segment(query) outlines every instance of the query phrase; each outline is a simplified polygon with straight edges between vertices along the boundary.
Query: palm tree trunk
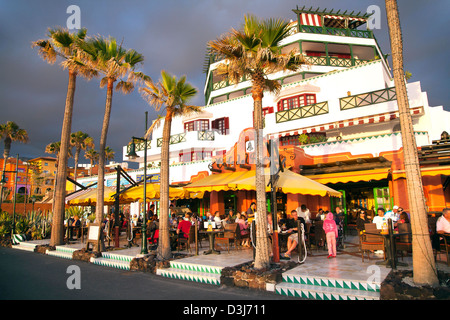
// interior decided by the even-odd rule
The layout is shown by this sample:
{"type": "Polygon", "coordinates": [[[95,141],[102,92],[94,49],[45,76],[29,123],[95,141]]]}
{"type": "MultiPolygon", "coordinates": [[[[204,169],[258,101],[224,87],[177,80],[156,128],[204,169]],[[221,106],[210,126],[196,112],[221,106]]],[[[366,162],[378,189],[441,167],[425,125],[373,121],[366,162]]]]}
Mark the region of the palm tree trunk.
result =
{"type": "MultiPolygon", "coordinates": [[[[4,152],[3,157],[4,155],[4,160],[2,174],[0,177],[1,180],[4,174],[6,177],[5,173],[7,160],[8,158],[10,153],[11,141],[6,141],[10,138],[6,137],[5,139],[4,146],[4,152]]],[[[0,213],[1,211],[1,205],[3,202],[3,185],[1,185],[0,192],[0,213]]]]}
{"type": "Polygon", "coordinates": [[[157,257],[161,260],[169,260],[172,256],[170,243],[169,224],[169,146],[172,118],[172,113],[168,108],[164,124],[161,150],[160,189],[160,205],[159,228],[159,243],[157,253],[157,257]]]}
{"type": "Polygon", "coordinates": [[[81,149],[77,148],[75,152],[74,159],[74,179],[76,182],[77,178],[77,169],[79,158],[79,156],[81,149]]]}
{"type": "Polygon", "coordinates": [[[403,66],[403,48],[401,31],[397,4],[396,0],[386,0],[386,10],[390,35],[393,65],[393,72],[396,91],[401,129],[408,197],[409,199],[409,207],[411,218],[413,257],[413,279],[416,284],[427,285],[434,285],[438,284],[437,274],[428,228],[428,222],[420,168],[417,153],[417,149],[411,117],[409,110],[409,104],[406,87],[403,66]]]}
{"type": "Polygon", "coordinates": [[[54,246],[64,244],[64,227],[66,186],[67,166],[72,119],[74,96],[76,85],[76,72],[69,70],[69,78],[63,123],[61,135],[61,141],[60,150],[58,156],[58,166],[55,191],[55,199],[53,211],[52,226],[50,246],[54,246]]]}
{"type": "Polygon", "coordinates": [[[107,93],[105,108],[105,111],[102,128],[99,146],[98,174],[97,193],[96,216],[96,222],[101,223],[103,219],[104,201],[104,188],[105,154],[105,150],[108,130],[112,105],[112,100],[114,79],[108,78],[107,93]]]}
{"type": "Polygon", "coordinates": [[[255,269],[260,269],[269,267],[270,263],[269,248],[269,240],[267,231],[266,204],[266,189],[264,173],[264,152],[262,110],[263,86],[259,84],[264,83],[264,78],[262,77],[252,79],[255,83],[252,89],[252,95],[254,102],[254,125],[256,140],[256,170],[255,174],[256,182],[256,203],[257,207],[256,226],[256,252],[254,266],[255,269]]]}

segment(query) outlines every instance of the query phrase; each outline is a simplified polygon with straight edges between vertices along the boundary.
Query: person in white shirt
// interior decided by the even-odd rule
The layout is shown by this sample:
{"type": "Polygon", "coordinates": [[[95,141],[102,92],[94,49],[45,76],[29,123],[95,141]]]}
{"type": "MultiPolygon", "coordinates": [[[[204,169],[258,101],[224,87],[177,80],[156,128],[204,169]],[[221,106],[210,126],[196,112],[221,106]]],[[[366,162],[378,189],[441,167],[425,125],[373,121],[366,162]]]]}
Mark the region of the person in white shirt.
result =
{"type": "Polygon", "coordinates": [[[309,210],[306,206],[307,205],[303,204],[301,206],[296,209],[296,211],[298,215],[298,217],[300,217],[304,219],[306,223],[311,223],[310,216],[311,218],[311,214],[309,210]]]}
{"type": "Polygon", "coordinates": [[[436,232],[439,233],[450,233],[450,208],[444,208],[442,214],[442,216],[437,220],[436,225],[436,232]]]}
{"type": "Polygon", "coordinates": [[[399,207],[398,206],[394,206],[393,209],[385,213],[386,220],[390,218],[394,223],[395,224],[398,220],[400,215],[398,211],[399,207]]]}
{"type": "Polygon", "coordinates": [[[378,215],[374,217],[372,222],[376,224],[377,229],[382,229],[383,223],[388,221],[387,220],[385,215],[385,211],[384,208],[378,208],[377,212],[378,214],[378,215]]]}

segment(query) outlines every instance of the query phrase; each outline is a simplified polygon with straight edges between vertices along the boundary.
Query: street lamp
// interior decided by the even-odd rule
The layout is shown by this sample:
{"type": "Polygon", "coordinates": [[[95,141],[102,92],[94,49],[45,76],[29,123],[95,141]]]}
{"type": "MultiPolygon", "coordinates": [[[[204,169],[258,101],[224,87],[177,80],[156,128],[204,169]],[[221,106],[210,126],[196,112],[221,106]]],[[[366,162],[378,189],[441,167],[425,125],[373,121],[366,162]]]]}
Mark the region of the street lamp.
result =
{"type": "MultiPolygon", "coordinates": [[[[135,140],[144,141],[144,180],[143,195],[144,193],[143,202],[144,209],[143,218],[143,222],[141,227],[142,233],[142,237],[141,254],[148,254],[147,244],[146,225],[147,221],[146,220],[146,200],[147,166],[147,148],[148,140],[144,138],[134,137],[133,135],[129,152],[127,155],[129,159],[135,159],[139,157],[136,153],[135,140]]],[[[148,112],[145,112],[145,127],[147,131],[147,118],[148,112]]]]}

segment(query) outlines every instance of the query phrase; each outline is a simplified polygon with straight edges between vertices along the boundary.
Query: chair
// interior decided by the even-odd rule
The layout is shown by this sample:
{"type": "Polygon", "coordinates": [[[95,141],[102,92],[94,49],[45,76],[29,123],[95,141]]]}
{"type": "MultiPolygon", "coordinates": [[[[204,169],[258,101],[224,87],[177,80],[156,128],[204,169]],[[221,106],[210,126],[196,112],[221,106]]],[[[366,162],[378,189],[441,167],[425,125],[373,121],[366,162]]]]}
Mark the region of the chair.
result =
{"type": "Polygon", "coordinates": [[[316,246],[318,250],[320,246],[321,247],[325,248],[326,242],[326,235],[324,230],[323,229],[323,221],[317,221],[315,222],[313,238],[312,239],[315,246],[316,246]]]}
{"type": "Polygon", "coordinates": [[[237,245],[237,241],[240,240],[240,228],[238,223],[233,223],[231,224],[226,224],[224,229],[224,233],[222,237],[216,237],[215,240],[215,244],[225,244],[229,253],[230,243],[233,243],[236,249],[238,249],[237,245]]]}
{"type": "MultiPolygon", "coordinates": [[[[361,233],[359,238],[360,240],[360,248],[362,255],[362,262],[364,262],[364,252],[367,251],[368,258],[370,261],[370,251],[383,250],[384,254],[385,252],[384,240],[383,236],[374,235],[365,233],[361,233]]],[[[378,232],[382,231],[376,228],[376,224],[372,223],[365,223],[365,232],[375,232],[380,233],[378,232]]]]}
{"type": "Polygon", "coordinates": [[[195,243],[195,228],[194,226],[190,226],[188,237],[189,238],[182,237],[177,239],[177,251],[179,252],[182,245],[186,245],[185,246],[189,253],[190,251],[191,253],[191,243],[195,243]]]}
{"type": "MultiPolygon", "coordinates": [[[[403,253],[404,251],[408,252],[412,252],[412,235],[402,235],[404,236],[399,236],[398,242],[397,240],[396,243],[396,250],[401,252],[401,256],[403,260],[403,253]]],[[[411,224],[409,223],[399,223],[398,226],[398,232],[401,233],[411,233],[411,224]]]]}
{"type": "Polygon", "coordinates": [[[439,238],[440,243],[439,245],[439,249],[437,249],[435,254],[435,258],[437,258],[437,252],[441,253],[445,252],[446,253],[447,265],[450,266],[449,251],[450,253],[450,237],[449,235],[445,235],[445,236],[440,234],[436,234],[439,238]],[[442,242],[441,240],[442,238],[442,242]]]}

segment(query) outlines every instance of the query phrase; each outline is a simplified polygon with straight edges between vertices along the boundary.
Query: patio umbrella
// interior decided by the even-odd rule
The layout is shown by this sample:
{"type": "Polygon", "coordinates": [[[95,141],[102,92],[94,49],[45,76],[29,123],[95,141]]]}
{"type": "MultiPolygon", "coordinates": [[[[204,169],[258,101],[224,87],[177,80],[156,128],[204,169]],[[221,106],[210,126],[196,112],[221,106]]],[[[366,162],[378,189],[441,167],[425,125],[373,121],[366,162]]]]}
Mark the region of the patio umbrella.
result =
{"type": "MultiPolygon", "coordinates": [[[[143,199],[143,185],[141,185],[130,189],[121,194],[121,200],[133,202],[143,199]]],[[[160,184],[156,183],[147,183],[146,188],[146,199],[151,200],[160,198],[160,184]]],[[[178,199],[183,199],[189,197],[189,195],[183,188],[179,187],[169,187],[169,197],[171,200],[178,199]]]]}
{"type": "MultiPolygon", "coordinates": [[[[68,205],[88,206],[92,206],[96,205],[97,199],[97,188],[92,188],[76,197],[67,201],[68,205]]],[[[112,187],[109,187],[105,186],[104,191],[104,204],[107,205],[113,205],[114,203],[114,199],[112,196],[117,193],[116,192],[116,188],[112,187]]],[[[120,202],[123,203],[123,201],[120,202]]]]}
{"type": "MultiPolygon", "coordinates": [[[[298,174],[286,169],[284,171],[279,173],[279,178],[276,184],[277,191],[284,193],[312,195],[341,197],[341,193],[327,186],[317,182],[299,174],[298,174]]],[[[240,190],[256,190],[256,184],[255,171],[252,171],[252,176],[237,180],[228,186],[240,190]]],[[[270,169],[265,169],[265,177],[266,185],[269,181],[270,177],[270,169]]],[[[266,187],[266,191],[270,192],[270,187],[266,187]]]]}

